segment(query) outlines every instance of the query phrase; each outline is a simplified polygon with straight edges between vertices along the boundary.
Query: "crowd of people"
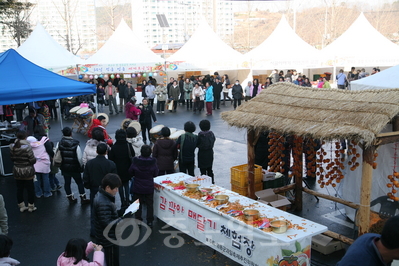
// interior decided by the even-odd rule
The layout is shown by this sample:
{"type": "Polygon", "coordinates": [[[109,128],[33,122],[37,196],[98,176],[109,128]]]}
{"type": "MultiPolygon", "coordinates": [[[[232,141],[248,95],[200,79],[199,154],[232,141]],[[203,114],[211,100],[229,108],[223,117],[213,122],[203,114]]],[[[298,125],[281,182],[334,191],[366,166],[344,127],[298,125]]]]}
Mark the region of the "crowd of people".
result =
{"type": "MultiPolygon", "coordinates": [[[[194,176],[195,151],[198,147],[198,166],[201,173],[211,177],[214,184],[213,166],[213,148],[216,138],[210,129],[211,125],[208,120],[202,120],[199,124],[201,131],[198,135],[194,134],[196,127],[194,123],[189,121],[184,124],[185,133],[180,136],[176,141],[170,138],[170,130],[167,126],[162,128],[160,138],[154,141],[153,145],[146,145],[145,131],[151,128],[151,120],[155,115],[148,100],[144,99],[142,104],[136,107],[134,99],[126,105],[127,116],[130,108],[134,109],[142,127],[143,135],[139,136],[137,130],[132,126],[123,127],[115,132],[115,140],[111,139],[107,132],[108,117],[100,116],[94,120],[88,134],[90,138],[82,151],[79,141],[73,137],[73,133],[71,127],[64,127],[62,131],[63,137],[55,146],[48,138],[43,125],[38,121],[27,131],[21,130],[16,134],[17,140],[10,145],[11,160],[14,162],[13,175],[16,181],[18,209],[22,212],[33,212],[38,209],[34,202],[36,198],[50,198],[53,192],[62,188],[55,174],[60,170],[64,180],[64,187],[67,199],[70,204],[76,204],[78,200],[72,192],[72,178],[77,186],[81,204],[91,204],[91,228],[90,235],[100,244],[87,243],[80,240],[72,239],[58,261],[58,265],[66,265],[86,258],[86,251],[77,255],[70,250],[70,245],[77,245],[84,250],[82,246],[87,246],[87,250],[104,250],[104,258],[108,265],[119,265],[119,255],[118,247],[110,242],[107,237],[103,236],[104,226],[121,217],[125,209],[135,200],[140,199],[140,207],[134,217],[143,222],[142,209],[145,205],[148,213],[145,218],[147,225],[151,227],[154,219],[153,210],[154,177],[175,172],[177,159],[180,172],[194,176]],[[121,201],[121,208],[117,211],[115,203],[115,197],[118,193],[121,201]],[[86,189],[90,190],[90,196],[86,197],[86,189]]],[[[95,259],[101,260],[101,255],[96,254],[95,259]]],[[[112,238],[115,232],[111,231],[108,236],[112,238]]],[[[35,116],[30,117],[35,121],[35,116]]]]}
{"type": "MultiPolygon", "coordinates": [[[[186,78],[176,82],[172,77],[169,84],[156,84],[155,78],[143,83],[143,102],[136,106],[135,90],[132,84],[121,79],[115,85],[114,81],[108,81],[105,87],[98,82],[96,95],[99,109],[103,111],[103,105],[109,104],[109,114],[124,112],[128,123],[115,132],[115,142],[105,130],[110,119],[105,115],[101,115],[94,119],[88,133],[89,138],[82,152],[79,140],[74,138],[71,127],[64,127],[62,131],[63,137],[55,146],[48,137],[50,127],[49,118],[57,118],[56,102],[46,101],[29,103],[18,109],[16,104],[12,109],[19,110],[16,118],[23,122],[16,136],[16,141],[10,145],[11,158],[14,163],[13,172],[17,189],[17,202],[20,212],[35,212],[35,198],[49,198],[56,191],[62,188],[56,175],[60,170],[64,180],[64,187],[67,199],[70,204],[76,204],[78,200],[72,192],[72,178],[77,186],[81,204],[91,204],[91,226],[90,235],[95,239],[97,244],[80,239],[71,239],[57,261],[57,265],[87,265],[87,254],[94,250],[93,265],[119,265],[119,247],[108,240],[115,238],[115,228],[111,229],[106,238],[103,233],[106,226],[122,217],[125,209],[136,200],[140,200],[140,207],[134,215],[137,220],[143,221],[142,210],[145,205],[147,210],[145,220],[149,227],[153,227],[154,213],[154,177],[174,173],[178,162],[179,171],[194,176],[195,160],[195,152],[198,148],[197,164],[201,174],[211,177],[213,185],[215,181],[213,168],[215,136],[211,130],[210,120],[203,120],[199,122],[200,132],[195,135],[196,125],[190,120],[183,125],[185,133],[178,137],[176,141],[170,138],[171,132],[169,127],[163,127],[160,132],[160,137],[152,143],[150,137],[152,122],[157,122],[156,114],[165,113],[165,108],[174,113],[179,103],[188,111],[199,112],[206,108],[206,114],[211,116],[213,110],[218,109],[229,100],[234,109],[240,105],[242,100],[248,101],[272,84],[278,82],[292,82],[297,85],[308,87],[312,86],[308,78],[295,71],[289,70],[286,75],[281,71],[274,70],[263,85],[256,78],[243,89],[238,79],[231,85],[227,74],[221,78],[217,72],[212,76],[186,78]],[[130,123],[135,121],[140,124],[142,136],[130,123]],[[118,193],[122,207],[118,210],[115,204],[115,198],[118,193]],[[29,105],[29,115],[22,119],[23,109],[29,105]],[[157,101],[156,113],[153,109],[155,97],[157,101]],[[91,192],[87,198],[85,188],[91,192]],[[120,105],[115,104],[118,95],[120,105]],[[231,89],[232,99],[228,96],[231,89]]],[[[363,70],[357,71],[353,68],[346,76],[341,69],[337,77],[339,89],[343,79],[345,83],[368,76],[363,70]]],[[[62,100],[65,119],[70,109],[80,102],[92,102],[91,96],[66,98],[62,100]]],[[[0,237],[0,255],[9,255],[13,240],[0,237]]],[[[4,205],[0,194],[0,233],[7,234],[8,227],[4,225],[4,205]]],[[[330,88],[328,81],[325,76],[318,83],[317,87],[330,88]]]]}
{"type": "MultiPolygon", "coordinates": [[[[122,78],[117,78],[106,80],[99,78],[86,82],[96,84],[96,94],[64,98],[58,103],[57,100],[48,100],[44,101],[0,106],[0,121],[24,121],[23,113],[27,106],[30,112],[34,109],[38,117],[46,121],[45,125],[49,125],[49,119],[58,119],[58,112],[59,104],[62,117],[67,120],[71,118],[70,110],[86,102],[95,113],[97,107],[99,112],[104,112],[104,107],[108,106],[110,115],[125,112],[125,108],[130,104],[137,101],[136,91],[141,90],[141,96],[147,99],[148,104],[154,108],[157,114],[163,114],[168,111],[176,112],[178,104],[186,107],[187,111],[200,112],[206,109],[206,115],[212,115],[212,111],[219,109],[221,105],[225,105],[228,100],[235,108],[240,105],[242,100],[247,101],[252,98],[271,85],[280,82],[287,82],[306,87],[331,88],[331,74],[322,74],[317,81],[312,82],[310,78],[295,70],[286,71],[274,69],[262,84],[256,77],[243,88],[238,80],[231,84],[228,74],[220,76],[218,72],[210,75],[185,77],[181,76],[177,79],[171,76],[169,83],[159,82],[151,76],[148,80],[142,80],[135,89],[131,80],[127,82],[122,78]],[[94,97],[96,97],[97,105],[95,105],[94,97]],[[119,107],[117,103],[117,97],[119,101],[119,107]],[[156,106],[153,106],[156,98],[156,106]]],[[[350,71],[345,74],[342,68],[335,77],[339,89],[350,89],[350,82],[370,76],[365,68],[357,69],[353,66],[350,71]]],[[[381,72],[377,66],[371,70],[371,75],[381,72]]],[[[138,113],[132,116],[139,116],[138,113]]]]}

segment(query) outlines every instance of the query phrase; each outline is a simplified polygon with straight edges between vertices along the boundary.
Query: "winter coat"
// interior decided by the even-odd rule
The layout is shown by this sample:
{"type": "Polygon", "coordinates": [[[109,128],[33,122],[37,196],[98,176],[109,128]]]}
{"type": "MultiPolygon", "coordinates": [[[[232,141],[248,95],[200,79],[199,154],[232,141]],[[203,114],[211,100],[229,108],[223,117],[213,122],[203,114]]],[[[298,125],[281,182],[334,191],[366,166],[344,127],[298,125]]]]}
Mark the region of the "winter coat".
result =
{"type": "Polygon", "coordinates": [[[146,92],[145,89],[147,85],[142,85],[141,88],[142,92],[142,96],[143,98],[147,98],[146,92]]]}
{"type": "Polygon", "coordinates": [[[138,136],[134,138],[127,138],[127,142],[131,144],[135,152],[135,156],[137,157],[141,155],[141,148],[144,144],[143,139],[142,141],[142,136],[138,136]]]}
{"type": "Polygon", "coordinates": [[[117,169],[115,164],[113,161],[109,160],[103,155],[97,155],[97,157],[87,162],[87,163],[84,170],[83,180],[84,184],[87,189],[94,188],[98,188],[101,184],[101,182],[105,175],[109,173],[113,173],[117,174],[117,169]]]}
{"type": "Polygon", "coordinates": [[[67,172],[70,173],[81,173],[83,170],[83,166],[82,168],[83,163],[81,157],[81,152],[79,144],[79,141],[74,139],[71,137],[66,137],[64,136],[61,140],[58,145],[58,149],[60,150],[62,158],[62,162],[60,167],[61,171],[67,172]]]}
{"type": "Polygon", "coordinates": [[[85,260],[82,260],[76,264],[74,264],[75,262],[75,258],[71,257],[65,257],[63,252],[60,256],[57,261],[57,266],[103,266],[104,264],[104,252],[102,251],[95,251],[93,246],[93,242],[89,242],[87,245],[85,253],[86,253],[86,256],[93,252],[93,262],[89,262],[85,260]]]}
{"type": "Polygon", "coordinates": [[[172,98],[174,99],[172,100],[179,100],[180,91],[179,86],[173,87],[175,86],[171,86],[169,90],[169,97],[172,98]]]}
{"type": "Polygon", "coordinates": [[[13,149],[15,144],[10,144],[10,149],[11,159],[14,163],[13,170],[13,175],[15,179],[20,180],[30,180],[34,178],[35,172],[34,164],[36,163],[36,159],[29,142],[26,140],[20,140],[21,147],[13,149]]]}
{"type": "Polygon", "coordinates": [[[126,88],[125,94],[125,98],[128,100],[130,100],[134,95],[135,97],[135,92],[136,92],[134,88],[132,87],[134,86],[130,86],[129,88],[129,84],[126,88]]]}
{"type": "MultiPolygon", "coordinates": [[[[255,95],[256,96],[260,93],[262,89],[262,85],[260,84],[258,84],[257,90],[255,95]]],[[[253,89],[254,91],[254,86],[255,85],[251,86],[250,91],[250,95],[246,95],[246,96],[250,96],[251,98],[254,97],[253,95],[254,93],[253,89]]],[[[236,86],[235,84],[233,87],[233,89],[235,85],[236,86]]],[[[242,91],[242,88],[241,89],[242,91]]]]}
{"type": "Polygon", "coordinates": [[[166,101],[167,97],[167,88],[165,86],[161,86],[159,85],[154,92],[157,96],[157,100],[158,102],[161,101],[166,101]]]}
{"type": "Polygon", "coordinates": [[[104,98],[105,92],[103,88],[97,88],[97,103],[100,104],[104,104],[104,98]]]}
{"type": "Polygon", "coordinates": [[[146,94],[149,99],[154,99],[155,97],[154,90],[155,92],[155,86],[154,86],[151,84],[150,84],[146,86],[145,90],[146,94]]]}
{"type": "Polygon", "coordinates": [[[194,87],[192,94],[193,99],[195,100],[197,96],[198,98],[199,96],[199,100],[202,101],[204,100],[204,96],[205,94],[203,89],[201,88],[203,87],[198,86],[200,87],[196,88],[194,87]]]}
{"type": "Polygon", "coordinates": [[[250,86],[246,86],[245,89],[245,96],[250,97],[251,97],[252,94],[251,93],[253,90],[253,86],[252,85],[250,86]]]}
{"type": "Polygon", "coordinates": [[[104,142],[93,139],[89,139],[86,143],[86,145],[83,154],[82,160],[84,165],[86,165],[88,161],[93,159],[98,155],[97,152],[97,148],[98,144],[102,143],[106,143],[104,142]]]}
{"type": "Polygon", "coordinates": [[[131,189],[132,194],[136,193],[141,194],[154,194],[154,177],[158,176],[159,170],[157,164],[157,159],[150,157],[144,157],[140,156],[138,157],[134,157],[131,165],[129,169],[129,173],[134,177],[134,183],[131,189]]]}
{"type": "Polygon", "coordinates": [[[127,118],[138,121],[139,116],[141,114],[141,110],[134,105],[134,104],[129,101],[126,105],[125,108],[126,118],[127,118]]]}
{"type": "Polygon", "coordinates": [[[7,212],[5,208],[5,206],[4,199],[2,195],[0,195],[0,234],[4,234],[7,235],[8,233],[8,217],[7,212]]]}
{"type": "Polygon", "coordinates": [[[215,81],[212,85],[213,87],[213,91],[214,97],[218,97],[219,96],[220,98],[221,94],[222,91],[223,87],[223,86],[221,82],[216,83],[215,81]]]}
{"type": "Polygon", "coordinates": [[[272,73],[269,77],[273,78],[272,79],[272,83],[274,84],[278,82],[279,81],[279,77],[278,73],[272,73]]]}
{"type": "Polygon", "coordinates": [[[151,127],[152,124],[151,117],[155,123],[156,120],[156,117],[152,107],[151,105],[146,105],[148,106],[141,105],[141,112],[142,112],[139,119],[140,124],[150,125],[149,126],[151,127]]]}
{"type": "MultiPolygon", "coordinates": [[[[48,141],[47,140],[44,144],[44,148],[45,146],[46,151],[50,157],[50,160],[51,162],[54,156],[54,143],[51,142],[49,138],[48,141]]],[[[44,137],[48,138],[47,137],[47,135],[43,135],[35,134],[34,137],[38,140],[43,138],[44,137]]]]}
{"type": "Polygon", "coordinates": [[[114,99],[116,96],[116,91],[117,91],[115,86],[113,86],[109,87],[108,85],[104,88],[105,94],[105,99],[107,99],[108,101],[110,94],[109,96],[109,91],[112,90],[112,95],[114,99]]]}
{"type": "Polygon", "coordinates": [[[214,87],[210,86],[206,89],[205,94],[205,102],[213,102],[214,100],[213,92],[213,88],[214,87]]]}
{"type": "Polygon", "coordinates": [[[20,263],[20,262],[12,258],[8,257],[2,257],[4,258],[0,258],[0,266],[10,266],[19,265],[20,263]]]}
{"type": "Polygon", "coordinates": [[[125,81],[124,83],[122,83],[118,84],[117,89],[118,89],[119,97],[120,98],[125,98],[126,96],[126,91],[127,85],[125,81]]]}
{"type": "Polygon", "coordinates": [[[180,149],[179,157],[179,161],[186,162],[194,162],[195,158],[195,156],[194,152],[197,146],[198,136],[192,133],[186,132],[180,136],[179,137],[176,143],[177,144],[177,148],[180,149]]]}
{"type": "Polygon", "coordinates": [[[191,100],[191,96],[193,89],[193,85],[190,81],[189,83],[184,82],[184,88],[183,86],[184,94],[184,100],[191,100]]]}
{"type": "Polygon", "coordinates": [[[174,140],[167,138],[160,138],[162,139],[158,139],[154,145],[153,150],[153,157],[157,159],[157,163],[159,170],[173,170],[174,168],[174,162],[177,158],[178,152],[176,144],[174,140]]]}
{"type": "Polygon", "coordinates": [[[225,93],[228,93],[229,91],[230,84],[230,80],[229,79],[225,79],[222,86],[223,86],[223,90],[221,90],[225,93]]]}
{"type": "Polygon", "coordinates": [[[107,237],[104,236],[105,228],[111,223],[118,219],[117,208],[115,204],[115,197],[105,191],[104,189],[100,188],[98,192],[95,196],[92,209],[92,214],[94,222],[95,236],[99,244],[100,244],[104,247],[109,247],[115,245],[107,239],[110,239],[116,240],[115,232],[116,222],[114,226],[112,226],[108,232],[107,237]]]}
{"type": "Polygon", "coordinates": [[[329,82],[327,81],[325,82],[324,83],[322,87],[323,88],[331,88],[331,86],[329,82]]]}
{"type": "Polygon", "coordinates": [[[36,159],[36,163],[34,164],[35,172],[38,173],[50,173],[50,164],[51,166],[50,158],[49,154],[48,154],[44,145],[49,139],[46,137],[42,137],[40,141],[39,141],[34,137],[31,136],[26,139],[29,141],[33,151],[36,159]]]}
{"type": "Polygon", "coordinates": [[[213,163],[214,155],[213,149],[214,145],[216,139],[214,133],[211,131],[201,131],[198,135],[197,148],[198,146],[198,168],[208,168],[212,167],[213,163]]]}
{"type": "Polygon", "coordinates": [[[135,157],[135,153],[133,147],[125,140],[119,140],[115,142],[116,143],[112,146],[111,150],[108,155],[110,160],[114,162],[116,164],[117,172],[122,181],[122,182],[126,182],[130,180],[132,178],[131,177],[128,172],[129,168],[131,164],[131,158],[135,157]]]}
{"type": "MultiPolygon", "coordinates": [[[[234,99],[242,99],[243,90],[241,85],[239,84],[237,85],[233,85],[232,90],[232,95],[234,99]]],[[[252,98],[252,95],[251,96],[252,98]]]]}

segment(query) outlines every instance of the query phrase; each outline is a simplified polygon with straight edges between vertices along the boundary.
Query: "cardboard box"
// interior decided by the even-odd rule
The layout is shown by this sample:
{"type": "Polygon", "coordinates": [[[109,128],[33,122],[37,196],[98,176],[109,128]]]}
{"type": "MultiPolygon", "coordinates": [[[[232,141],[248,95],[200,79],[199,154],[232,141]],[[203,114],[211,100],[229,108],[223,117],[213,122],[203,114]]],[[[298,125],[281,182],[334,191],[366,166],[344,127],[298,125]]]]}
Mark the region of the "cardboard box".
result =
{"type": "Polygon", "coordinates": [[[327,236],[320,234],[319,235],[313,236],[312,239],[312,249],[313,249],[325,255],[327,255],[344,248],[343,244],[339,241],[327,236]]]}
{"type": "Polygon", "coordinates": [[[255,194],[258,198],[258,201],[276,208],[278,208],[285,211],[287,206],[291,204],[291,202],[285,197],[281,195],[275,194],[272,189],[266,189],[259,191],[255,192],[255,194]]]}

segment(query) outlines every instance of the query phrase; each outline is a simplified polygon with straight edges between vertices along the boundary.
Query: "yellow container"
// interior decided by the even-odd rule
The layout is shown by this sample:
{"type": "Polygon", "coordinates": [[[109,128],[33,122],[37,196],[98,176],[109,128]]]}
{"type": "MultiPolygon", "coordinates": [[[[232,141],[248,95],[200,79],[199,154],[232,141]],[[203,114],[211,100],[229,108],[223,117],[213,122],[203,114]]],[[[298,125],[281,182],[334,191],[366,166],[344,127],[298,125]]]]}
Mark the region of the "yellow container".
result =
{"type": "MultiPolygon", "coordinates": [[[[232,191],[244,196],[248,196],[248,186],[243,187],[239,186],[236,186],[232,184],[232,191]]],[[[263,190],[263,183],[261,182],[259,183],[255,183],[255,192],[258,191],[263,190]]]]}
{"type": "MultiPolygon", "coordinates": [[[[244,165],[240,165],[231,167],[231,184],[237,187],[243,187],[248,186],[247,178],[248,176],[248,165],[246,164],[242,164],[244,165]]],[[[254,182],[255,184],[262,183],[263,176],[262,171],[262,167],[258,165],[254,165],[254,173],[255,177],[254,178],[254,182]]]]}

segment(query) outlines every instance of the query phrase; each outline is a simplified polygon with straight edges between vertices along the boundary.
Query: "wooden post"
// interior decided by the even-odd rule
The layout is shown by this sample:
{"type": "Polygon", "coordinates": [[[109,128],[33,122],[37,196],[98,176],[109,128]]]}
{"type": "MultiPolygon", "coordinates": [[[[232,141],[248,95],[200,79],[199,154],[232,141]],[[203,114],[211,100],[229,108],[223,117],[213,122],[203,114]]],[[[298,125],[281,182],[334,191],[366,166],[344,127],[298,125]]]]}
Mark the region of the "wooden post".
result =
{"type": "Polygon", "coordinates": [[[372,167],[374,156],[375,146],[369,146],[371,147],[364,148],[363,151],[362,177],[361,185],[360,200],[360,205],[356,219],[358,221],[359,231],[359,235],[361,235],[368,232],[370,224],[370,203],[372,184],[372,179],[373,167],[372,167]]]}
{"type": "Polygon", "coordinates": [[[254,184],[255,180],[255,169],[254,165],[255,161],[255,150],[254,145],[255,137],[255,133],[252,129],[248,129],[247,134],[247,146],[248,166],[248,180],[249,198],[255,199],[255,188],[254,184]]]}
{"type": "Polygon", "coordinates": [[[295,206],[296,210],[301,211],[303,202],[302,197],[302,192],[303,188],[302,186],[303,164],[303,139],[300,137],[294,136],[293,159],[294,159],[293,166],[293,170],[295,182],[295,206]]]}
{"type": "Polygon", "coordinates": [[[395,116],[392,120],[392,128],[394,132],[397,131],[399,131],[399,116],[395,116]]]}

